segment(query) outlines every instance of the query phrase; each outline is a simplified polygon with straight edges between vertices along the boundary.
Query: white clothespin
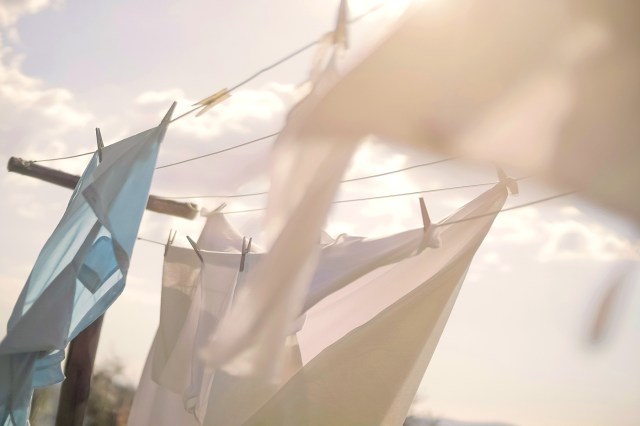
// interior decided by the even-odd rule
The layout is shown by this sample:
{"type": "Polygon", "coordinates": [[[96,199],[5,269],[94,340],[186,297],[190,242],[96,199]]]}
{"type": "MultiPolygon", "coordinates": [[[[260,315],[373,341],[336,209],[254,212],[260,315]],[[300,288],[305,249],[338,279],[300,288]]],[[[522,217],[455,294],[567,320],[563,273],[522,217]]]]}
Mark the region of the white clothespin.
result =
{"type": "Polygon", "coordinates": [[[99,162],[102,162],[104,145],[100,130],[99,128],[96,128],[96,136],[97,140],[98,154],[99,162]]]}
{"type": "Polygon", "coordinates": [[[519,189],[517,181],[507,175],[501,167],[497,166],[496,165],[496,169],[498,176],[500,182],[506,185],[507,188],[512,195],[519,195],[519,189]]]}
{"type": "Polygon", "coordinates": [[[201,253],[200,250],[195,241],[194,241],[188,236],[186,236],[187,239],[196,253],[201,262],[204,263],[204,261],[201,253]]]}
{"type": "Polygon", "coordinates": [[[203,108],[196,114],[196,118],[197,117],[205,113],[216,105],[222,102],[230,97],[230,92],[226,88],[219,91],[208,97],[201,100],[192,106],[200,106],[203,108]]]}
{"type": "Polygon", "coordinates": [[[241,258],[240,262],[239,271],[242,272],[244,271],[246,254],[247,255],[250,251],[252,242],[252,238],[249,238],[248,243],[246,237],[243,237],[243,242],[241,254],[241,258]]]}
{"type": "Polygon", "coordinates": [[[167,241],[166,245],[165,243],[164,257],[167,254],[169,246],[171,246],[173,243],[177,233],[177,229],[176,231],[170,229],[169,234],[167,241]]]}
{"type": "Polygon", "coordinates": [[[423,197],[420,197],[419,200],[420,207],[423,224],[424,235],[419,244],[418,253],[422,252],[426,247],[435,248],[439,248],[441,244],[440,239],[435,235],[435,231],[436,227],[431,225],[432,223],[423,197]]]}

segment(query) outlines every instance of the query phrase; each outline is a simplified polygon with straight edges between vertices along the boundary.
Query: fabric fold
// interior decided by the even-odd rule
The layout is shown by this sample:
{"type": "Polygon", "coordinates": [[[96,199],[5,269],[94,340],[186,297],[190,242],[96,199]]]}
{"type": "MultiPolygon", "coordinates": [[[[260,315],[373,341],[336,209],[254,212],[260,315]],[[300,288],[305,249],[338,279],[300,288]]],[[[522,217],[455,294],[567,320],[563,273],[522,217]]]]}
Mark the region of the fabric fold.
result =
{"type": "Polygon", "coordinates": [[[211,220],[217,216],[220,223],[226,223],[222,214],[209,218],[201,235],[199,246],[204,260],[202,265],[192,249],[169,247],[165,261],[160,325],[136,395],[129,422],[130,426],[150,424],[161,425],[180,424],[241,425],[306,363],[349,331],[362,325],[421,284],[405,277],[414,273],[426,280],[441,267],[445,268],[461,247],[474,249],[479,242],[475,233],[467,234],[478,226],[471,221],[455,224],[459,220],[490,213],[489,221],[500,208],[506,196],[504,185],[499,185],[427,231],[416,229],[381,238],[367,238],[342,235],[334,240],[327,238],[319,251],[318,268],[313,274],[302,308],[296,315],[300,319],[287,325],[282,333],[289,336],[281,349],[285,363],[275,379],[266,379],[264,375],[249,374],[254,369],[206,369],[194,354],[207,354],[211,347],[207,336],[231,317],[226,313],[236,301],[235,296],[242,290],[254,269],[268,253],[247,253],[244,273],[238,273],[242,237],[227,226],[213,226],[211,220]],[[439,248],[423,247],[425,235],[441,240],[448,245],[439,248]],[[209,238],[215,239],[217,248],[225,248],[225,252],[207,251],[209,238]],[[322,315],[329,306],[331,315],[322,315]],[[453,238],[457,245],[449,243],[453,238]]]}
{"type": "Polygon", "coordinates": [[[8,323],[6,336],[0,343],[0,426],[19,426],[27,424],[30,401],[34,386],[45,386],[58,382],[63,378],[60,366],[66,345],[79,333],[105,312],[122,291],[138,229],[146,204],[160,144],[166,131],[175,103],[159,126],[106,147],[102,151],[102,163],[98,159],[98,152],[93,155],[72,195],[62,219],[44,246],[18,299],[8,323]]]}
{"type": "Polygon", "coordinates": [[[505,187],[499,184],[438,225],[442,244],[440,248],[426,250],[393,266],[377,277],[354,283],[326,299],[308,312],[305,325],[298,335],[304,366],[271,398],[242,425],[399,425],[403,422],[443,330],[471,261],[507,196],[505,187]]]}

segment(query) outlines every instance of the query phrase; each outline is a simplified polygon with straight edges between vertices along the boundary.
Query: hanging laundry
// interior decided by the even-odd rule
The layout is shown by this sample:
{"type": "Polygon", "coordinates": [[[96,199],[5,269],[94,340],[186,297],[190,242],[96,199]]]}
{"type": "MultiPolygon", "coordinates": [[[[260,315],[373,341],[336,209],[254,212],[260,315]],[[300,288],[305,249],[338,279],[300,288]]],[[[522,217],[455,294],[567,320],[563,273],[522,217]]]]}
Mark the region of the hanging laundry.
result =
{"type": "MultiPolygon", "coordinates": [[[[416,2],[385,39],[329,89],[302,123],[296,123],[300,143],[314,149],[318,139],[338,144],[354,143],[372,133],[394,143],[411,145],[421,149],[497,163],[512,167],[523,175],[534,175],[561,188],[580,189],[583,195],[640,223],[640,200],[630,196],[640,178],[640,125],[636,118],[640,112],[640,51],[637,47],[640,28],[630,16],[640,16],[640,2],[615,3],[605,0],[560,0],[552,2],[534,2],[523,0],[449,0],[440,2],[416,2]]],[[[299,180],[306,184],[306,175],[291,176],[289,191],[295,191],[299,180]]]]}
{"type": "MultiPolygon", "coordinates": [[[[143,374],[130,416],[129,425],[156,424],[177,424],[176,415],[185,416],[185,410],[193,413],[197,419],[203,419],[202,414],[209,405],[205,419],[216,418],[220,425],[226,423],[225,417],[237,418],[238,414],[233,408],[240,403],[246,405],[247,394],[235,401],[228,401],[231,387],[237,391],[239,386],[245,386],[248,394],[257,395],[257,388],[263,388],[267,397],[274,391],[272,381],[247,376],[256,369],[248,363],[245,368],[224,372],[220,370],[216,372],[212,382],[208,372],[202,369],[200,358],[194,358],[194,353],[200,352],[209,353],[206,348],[211,333],[218,325],[235,293],[242,290],[249,272],[266,254],[254,252],[247,253],[245,261],[245,273],[239,273],[242,237],[230,226],[221,213],[210,215],[197,243],[203,263],[193,250],[168,246],[165,261],[160,325],[143,374]],[[207,403],[207,395],[209,384],[213,393],[207,403]],[[187,406],[182,410],[183,398],[187,406]]],[[[435,246],[430,233],[421,228],[388,237],[375,239],[343,236],[323,245],[318,266],[304,304],[305,310],[352,281],[382,266],[397,262],[420,251],[427,245],[435,246]]],[[[279,374],[278,384],[300,367],[294,360],[300,359],[296,344],[289,339],[290,345],[284,349],[290,367],[279,374]]],[[[301,326],[302,320],[287,326],[286,334],[295,333],[301,326]]]]}
{"type": "MultiPolygon", "coordinates": [[[[284,331],[287,336],[282,348],[282,364],[274,375],[261,374],[259,368],[271,368],[269,357],[270,353],[254,353],[252,357],[238,358],[234,364],[217,369],[213,379],[204,424],[209,425],[240,425],[298,370],[302,367],[302,359],[295,333],[300,330],[305,322],[304,312],[331,294],[345,287],[351,287],[352,282],[361,278],[375,276],[386,267],[422,252],[427,247],[439,247],[439,241],[431,228],[426,230],[421,228],[382,238],[366,238],[343,235],[321,248],[317,267],[297,319],[288,325],[284,331]]],[[[205,358],[216,348],[213,340],[202,353],[205,358]]],[[[258,266],[268,254],[250,256],[258,266]]],[[[247,338],[256,340],[274,338],[255,333],[247,338]]],[[[260,344],[255,345],[250,340],[246,344],[260,349],[260,344]]]]}
{"type": "Polygon", "coordinates": [[[29,409],[33,388],[51,385],[64,379],[60,365],[64,358],[64,349],[73,338],[104,313],[123,290],[131,256],[137,233],[147,200],[160,143],[163,139],[176,103],[174,103],[160,125],[102,149],[94,154],[73,193],[62,219],[40,253],[10,317],[5,338],[0,343],[0,426],[19,426],[27,424],[29,409]]]}
{"type": "Polygon", "coordinates": [[[146,362],[127,422],[132,425],[197,425],[204,414],[195,408],[204,406],[189,399],[206,398],[211,375],[201,367],[202,363],[196,354],[200,341],[207,338],[217,324],[233,294],[233,287],[237,279],[243,237],[232,227],[221,213],[215,212],[209,215],[197,243],[206,259],[211,261],[208,252],[216,252],[215,262],[202,263],[192,249],[171,246],[167,247],[163,271],[160,323],[146,362]],[[191,397],[186,397],[187,389],[194,389],[191,397]],[[188,402],[195,409],[187,410],[188,402]]]}
{"type": "MultiPolygon", "coordinates": [[[[269,246],[269,253],[248,276],[245,288],[238,292],[237,300],[230,310],[229,319],[218,329],[213,338],[214,343],[208,356],[212,365],[223,366],[227,369],[244,369],[249,366],[254,369],[251,373],[274,377],[279,373],[288,327],[303,309],[303,301],[318,260],[319,250],[317,242],[337,186],[355,148],[346,134],[328,142],[323,139],[299,141],[300,129],[327,91],[338,80],[337,59],[341,51],[341,35],[330,39],[338,43],[336,48],[327,53],[329,57],[324,71],[316,78],[312,75],[312,89],[308,96],[295,106],[288,115],[287,124],[275,142],[272,152],[271,181],[268,205],[268,222],[265,229],[269,246]],[[292,185],[292,175],[300,179],[292,185]]],[[[346,15],[344,1],[338,20],[338,34],[346,15]]]]}
{"type": "Polygon", "coordinates": [[[302,425],[402,425],[444,328],[473,257],[508,195],[505,186],[499,183],[437,226],[442,246],[404,260],[373,279],[364,278],[331,295],[307,312],[305,324],[298,336],[304,366],[265,404],[242,425],[302,425]]]}
{"type": "MultiPolygon", "coordinates": [[[[598,181],[587,190],[597,199],[640,217],[640,203],[625,194],[632,193],[637,160],[638,120],[629,117],[637,111],[638,79],[640,60],[637,50],[624,34],[638,32],[626,16],[632,16],[639,6],[616,7],[603,0],[566,0],[554,3],[492,0],[489,6],[484,2],[451,0],[440,4],[427,3],[413,7],[384,41],[348,73],[338,76],[335,50],[324,71],[317,77],[310,95],[293,108],[273,150],[266,229],[271,245],[269,257],[259,265],[231,311],[231,320],[217,331],[211,358],[216,365],[231,365],[238,360],[270,352],[269,361],[276,370],[287,324],[299,310],[318,256],[315,243],[342,175],[356,147],[365,136],[373,134],[398,143],[517,166],[522,172],[543,171],[560,182],[589,184],[595,176],[598,181]],[[620,142],[612,152],[602,144],[602,135],[620,135],[620,142]],[[571,144],[563,144],[561,157],[553,159],[559,135],[571,135],[571,144]],[[264,338],[249,345],[247,336],[258,330],[264,338]],[[601,95],[606,102],[590,102],[594,94],[601,95]],[[607,163],[608,158],[621,167],[612,169],[607,163]],[[616,184],[607,183],[611,175],[616,184]]],[[[276,374],[263,366],[257,371],[276,374]]],[[[250,363],[259,367],[257,358],[250,363]]]]}
{"type": "MultiPolygon", "coordinates": [[[[322,330],[323,336],[309,340],[307,329],[317,327],[318,321],[305,322],[304,316],[288,326],[285,334],[289,335],[282,349],[286,361],[276,377],[269,380],[262,375],[253,373],[256,369],[247,360],[245,365],[237,364],[235,369],[204,370],[193,353],[208,353],[212,348],[211,342],[206,349],[208,335],[220,322],[220,314],[243,286],[255,266],[267,255],[253,252],[247,255],[245,265],[247,273],[238,273],[242,237],[229,226],[221,213],[210,217],[198,243],[204,262],[200,262],[193,250],[169,247],[165,262],[161,322],[136,395],[129,420],[129,426],[152,424],[156,425],[185,424],[228,425],[241,424],[286,382],[308,359],[310,354],[329,339],[339,338],[335,331],[322,330]],[[227,253],[206,251],[205,234],[213,240],[217,248],[224,249],[227,253]],[[306,342],[301,354],[294,334],[301,329],[306,342]],[[204,276],[197,271],[202,267],[216,268],[214,273],[204,276]],[[176,289],[180,289],[180,298],[175,300],[176,289]],[[161,369],[154,370],[154,365],[160,365],[161,369]],[[198,286],[206,290],[200,293],[198,286]]],[[[448,231],[447,222],[499,211],[506,193],[506,184],[502,184],[472,202],[435,229],[408,231],[385,238],[369,239],[343,235],[331,241],[326,238],[321,250],[317,269],[313,277],[300,314],[317,305],[321,306],[337,294],[354,294],[359,303],[369,306],[369,299],[381,310],[410,291],[402,282],[381,281],[377,277],[389,275],[388,269],[412,256],[419,257],[424,247],[439,247],[439,235],[446,230],[448,235],[465,233],[467,228],[459,224],[459,232],[448,231]],[[360,283],[383,283],[362,288],[360,283]]],[[[429,251],[441,261],[428,264],[441,265],[449,260],[450,249],[429,251]]],[[[355,328],[361,324],[347,318],[340,326],[334,326],[334,330],[343,330],[344,326],[355,328]]],[[[423,256],[421,262],[413,262],[411,268],[420,269],[425,261],[423,256]]],[[[356,321],[367,322],[361,315],[355,315],[356,321]]]]}

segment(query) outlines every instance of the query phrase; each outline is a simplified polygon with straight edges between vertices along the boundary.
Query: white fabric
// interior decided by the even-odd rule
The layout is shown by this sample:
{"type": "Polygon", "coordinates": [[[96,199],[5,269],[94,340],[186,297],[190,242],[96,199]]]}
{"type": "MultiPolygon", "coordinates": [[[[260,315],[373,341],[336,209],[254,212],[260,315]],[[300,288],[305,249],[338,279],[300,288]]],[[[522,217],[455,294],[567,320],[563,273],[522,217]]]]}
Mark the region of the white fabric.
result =
{"type": "MultiPolygon", "coordinates": [[[[304,310],[310,309],[304,327],[299,323],[287,326],[286,334],[299,330],[300,350],[295,337],[290,336],[283,348],[286,361],[276,380],[267,380],[261,375],[246,374],[254,369],[206,371],[195,355],[205,345],[208,336],[218,324],[220,315],[234,295],[245,283],[246,274],[237,272],[240,258],[241,237],[229,227],[222,215],[211,216],[205,227],[210,240],[200,238],[201,249],[214,241],[216,247],[229,249],[227,253],[202,251],[205,271],[213,271],[210,276],[201,276],[200,262],[192,250],[170,247],[165,261],[161,323],[138,389],[129,419],[129,425],[170,425],[174,424],[239,425],[254,412],[305,363],[353,329],[369,321],[388,306],[407,294],[449,262],[463,249],[475,250],[480,241],[477,229],[487,230],[495,211],[499,210],[506,195],[504,185],[498,186],[472,202],[430,232],[419,229],[377,239],[343,236],[322,247],[318,267],[304,303],[304,310]],[[448,243],[439,249],[420,252],[425,245],[425,238],[434,238],[433,233],[448,243]],[[489,213],[485,218],[448,226],[448,222],[489,213]],[[185,293],[175,297],[177,289],[185,293]],[[405,279],[409,274],[415,279],[405,279]]],[[[250,271],[266,254],[251,253],[246,256],[245,270],[250,271]]],[[[421,376],[424,371],[417,368],[415,376],[421,376]]],[[[410,388],[406,395],[413,394],[410,388]]]]}
{"type": "MultiPolygon", "coordinates": [[[[266,255],[252,252],[246,256],[245,273],[238,273],[242,237],[230,227],[222,214],[216,214],[209,217],[198,242],[204,261],[202,265],[192,249],[168,247],[164,268],[160,324],[134,402],[129,421],[129,425],[156,424],[174,424],[179,419],[170,413],[181,407],[183,398],[188,409],[195,412],[201,421],[208,404],[207,424],[225,424],[228,417],[237,418],[238,414],[229,398],[231,388],[247,390],[238,401],[246,406],[248,390],[254,393],[257,402],[261,395],[271,395],[274,385],[260,377],[248,377],[253,368],[217,372],[213,382],[211,373],[205,371],[195,354],[202,351],[236,293],[242,290],[249,272],[266,255]],[[210,385],[214,392],[207,403],[207,396],[210,385]],[[264,393],[257,392],[258,388],[264,389],[264,393]]],[[[304,311],[352,281],[384,265],[391,264],[417,253],[430,243],[431,233],[418,229],[387,237],[371,239],[343,235],[322,247],[319,264],[304,303],[304,311]]],[[[275,383],[281,383],[300,366],[300,358],[295,341],[283,348],[287,362],[275,383]]],[[[298,331],[303,320],[287,325],[286,334],[298,331]]]]}
{"type": "MultiPolygon", "coordinates": [[[[207,396],[207,377],[196,355],[198,338],[205,339],[212,330],[198,329],[198,324],[214,328],[232,292],[228,285],[235,283],[239,264],[239,256],[232,255],[240,253],[242,246],[242,237],[231,227],[222,214],[212,214],[208,218],[197,243],[207,257],[205,250],[217,251],[222,262],[202,264],[193,250],[171,246],[167,250],[163,272],[160,324],[146,362],[132,406],[128,421],[128,425],[198,425],[197,417],[184,408],[196,405],[193,400],[185,401],[189,397],[195,399],[207,396]]],[[[201,419],[204,413],[198,412],[201,419]]]]}
{"type": "MultiPolygon", "coordinates": [[[[582,0],[531,1],[525,0],[447,0],[418,2],[379,45],[325,93],[302,123],[295,123],[299,138],[298,143],[311,149],[314,141],[322,140],[337,144],[355,144],[362,137],[373,133],[387,140],[449,155],[457,155],[490,161],[515,168],[523,175],[541,174],[560,188],[579,189],[596,201],[640,221],[640,200],[630,196],[640,178],[640,145],[640,124],[636,118],[640,111],[640,51],[637,46],[640,30],[634,17],[640,16],[640,3],[631,1],[582,0]]],[[[305,182],[310,174],[290,176],[290,185],[284,191],[294,191],[298,181],[305,182]]]]}
{"type": "Polygon", "coordinates": [[[319,52],[314,61],[314,69],[328,61],[324,72],[311,72],[311,93],[290,111],[285,127],[278,137],[272,152],[271,177],[268,211],[276,210],[279,214],[268,213],[269,220],[265,229],[269,240],[269,254],[248,277],[245,289],[239,292],[237,302],[230,311],[230,318],[216,333],[208,357],[211,364],[234,370],[252,368],[251,375],[261,374],[269,378],[278,377],[288,326],[301,311],[306,292],[318,260],[318,240],[336,188],[356,146],[338,138],[332,140],[339,143],[326,143],[322,140],[307,140],[305,146],[298,143],[300,126],[313,111],[326,92],[338,78],[336,61],[345,44],[344,23],[347,15],[346,2],[341,2],[337,30],[320,44],[319,52]],[[298,180],[294,186],[290,183],[294,175],[298,180]],[[333,49],[326,47],[331,40],[334,44],[333,49]]]}
{"type": "Polygon", "coordinates": [[[308,312],[304,328],[298,334],[301,349],[306,365],[244,424],[293,426],[300,425],[402,425],[442,332],[472,258],[505,200],[507,192],[503,185],[498,185],[462,209],[440,225],[441,248],[429,250],[405,260],[373,279],[364,278],[329,297],[308,312]]]}
{"type": "Polygon", "coordinates": [[[584,189],[596,199],[640,219],[640,204],[637,197],[628,197],[640,177],[638,169],[640,122],[637,118],[640,90],[640,53],[635,45],[639,27],[628,17],[637,16],[640,5],[630,1],[622,5],[604,0],[560,0],[552,2],[534,2],[522,0],[451,0],[422,3],[410,11],[400,22],[396,29],[359,64],[340,79],[334,69],[334,57],[308,97],[294,108],[274,147],[271,168],[272,179],[266,228],[273,242],[269,257],[258,266],[231,312],[232,319],[217,331],[210,362],[232,368],[254,365],[257,371],[275,375],[287,323],[300,309],[317,257],[316,241],[342,174],[358,142],[373,133],[393,142],[516,166],[524,174],[540,170],[557,183],[584,189]]]}

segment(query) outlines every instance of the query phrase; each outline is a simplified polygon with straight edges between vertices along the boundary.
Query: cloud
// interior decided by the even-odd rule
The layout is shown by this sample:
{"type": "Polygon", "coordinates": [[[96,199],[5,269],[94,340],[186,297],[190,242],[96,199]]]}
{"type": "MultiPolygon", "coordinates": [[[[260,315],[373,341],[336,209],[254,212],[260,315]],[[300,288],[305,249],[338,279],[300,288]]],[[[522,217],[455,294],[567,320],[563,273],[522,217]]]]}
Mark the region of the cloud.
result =
{"type": "Polygon", "coordinates": [[[494,225],[494,234],[501,242],[519,244],[540,243],[544,240],[539,228],[540,220],[540,213],[537,207],[527,207],[516,210],[507,213],[498,215],[494,225]]]}
{"type": "Polygon", "coordinates": [[[59,6],[63,2],[60,0],[2,0],[0,3],[0,27],[9,27],[14,25],[22,16],[36,13],[53,6],[59,6]]]}
{"type": "Polygon", "coordinates": [[[542,224],[548,241],[542,246],[539,255],[539,259],[544,262],[568,260],[581,260],[585,259],[604,262],[622,260],[640,260],[640,254],[638,245],[618,236],[600,225],[582,220],[580,221],[571,219],[542,224]]]}
{"type": "Polygon", "coordinates": [[[12,54],[11,49],[7,48],[0,37],[0,115],[3,119],[0,123],[0,151],[5,152],[8,147],[14,150],[19,146],[19,152],[11,153],[39,158],[46,156],[57,156],[69,153],[70,132],[86,128],[93,115],[79,105],[71,92],[64,88],[48,87],[43,81],[25,74],[21,68],[22,57],[12,54]]]}
{"type": "MultiPolygon", "coordinates": [[[[276,83],[270,83],[259,89],[240,89],[232,93],[231,97],[196,119],[176,121],[174,127],[177,131],[203,139],[209,139],[227,132],[233,132],[245,134],[250,133],[256,124],[272,123],[277,117],[281,119],[286,111],[296,98],[296,91],[295,86],[276,83]]],[[[161,91],[148,91],[141,94],[136,98],[136,103],[142,107],[155,108],[164,107],[174,99],[182,110],[176,111],[175,116],[179,116],[183,113],[189,111],[198,99],[189,99],[181,89],[169,89],[161,91]]]]}

